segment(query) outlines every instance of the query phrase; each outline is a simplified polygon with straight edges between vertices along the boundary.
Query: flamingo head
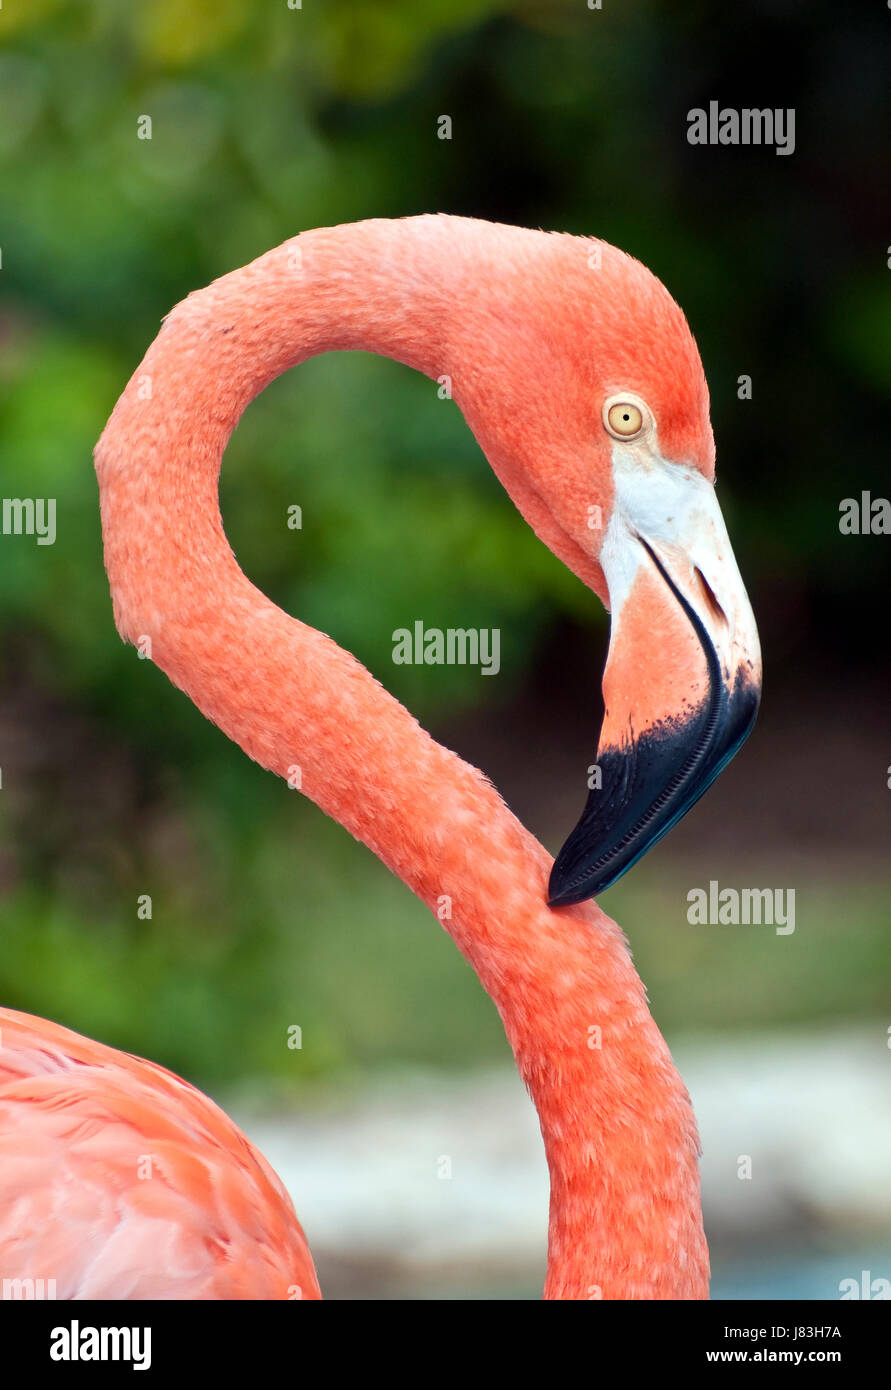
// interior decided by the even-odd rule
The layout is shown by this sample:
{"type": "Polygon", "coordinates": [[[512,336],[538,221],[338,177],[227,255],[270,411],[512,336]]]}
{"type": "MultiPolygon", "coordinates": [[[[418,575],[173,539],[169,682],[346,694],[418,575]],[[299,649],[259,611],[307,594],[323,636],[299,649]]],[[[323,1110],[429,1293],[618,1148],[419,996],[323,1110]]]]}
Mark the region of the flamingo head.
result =
{"type": "Polygon", "coordinates": [[[473,341],[487,345],[468,378],[475,388],[461,406],[503,484],[537,533],[602,599],[611,612],[611,634],[603,681],[604,713],[595,763],[588,762],[588,797],[582,816],[557,857],[549,883],[549,905],[563,907],[596,896],[615,882],[690,809],[740,747],[753,726],[760,700],[761,660],[757,630],[714,488],[714,448],[707,386],[698,350],[684,315],[661,283],[638,262],[607,244],[563,235],[527,233],[510,258],[511,272],[491,278],[488,296],[478,301],[477,313],[487,316],[487,333],[476,322],[473,341]]]}

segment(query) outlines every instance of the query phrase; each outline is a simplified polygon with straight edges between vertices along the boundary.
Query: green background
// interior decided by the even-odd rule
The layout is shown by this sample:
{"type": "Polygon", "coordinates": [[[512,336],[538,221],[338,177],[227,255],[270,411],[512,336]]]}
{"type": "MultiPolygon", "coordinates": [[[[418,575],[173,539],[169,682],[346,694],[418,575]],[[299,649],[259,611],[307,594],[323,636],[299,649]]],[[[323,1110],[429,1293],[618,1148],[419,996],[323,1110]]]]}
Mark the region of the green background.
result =
{"type": "MultiPolygon", "coordinates": [[[[0,1000],[165,1063],[212,1090],[245,1079],[284,1091],[405,1059],[455,1068],[507,1056],[499,1019],[445,934],[365,850],[238,752],[115,633],[102,563],[91,449],[115,400],[174,301],[306,227],[438,210],[603,236],[644,260],[686,309],[711,383],[722,504],[762,632],[766,675],[764,711],[752,741],[697,811],[603,901],[628,933],[657,1018],[667,1034],[885,1016],[889,995],[888,585],[891,538],[839,536],[839,501],[862,490],[891,495],[886,432],[890,356],[888,219],[881,206],[884,10],[838,27],[835,5],[730,7],[687,4],[492,3],[488,0],[288,5],[231,0],[64,3],[5,0],[0,15],[0,463],[3,495],[57,498],[56,545],[0,536],[0,1000]],[[716,97],[729,105],[796,107],[796,153],[688,146],[685,112],[716,97]],[[797,932],[688,926],[685,893],[715,877],[724,885],[796,888],[797,932]],[[439,115],[452,115],[452,141],[436,138],[439,115]],[[285,1046],[292,1023],[303,1027],[303,1050],[285,1046]],[[152,920],[137,917],[138,895],[152,895],[152,920]],[[752,375],[753,399],[737,398],[739,375],[752,375]],[[142,114],[152,115],[152,141],[136,138],[142,114]]],[[[577,770],[593,753],[606,622],[597,601],[537,542],[500,491],[459,415],[424,378],[372,357],[331,355],[279,380],[248,411],[227,453],[221,493],[227,530],[245,571],[278,602],[353,650],[435,733],[488,771],[522,817],[555,851],[578,815],[577,770]],[[420,616],[428,626],[500,627],[503,673],[392,665],[391,632],[420,616]],[[303,506],[302,532],[284,524],[291,504],[303,506]]]]}

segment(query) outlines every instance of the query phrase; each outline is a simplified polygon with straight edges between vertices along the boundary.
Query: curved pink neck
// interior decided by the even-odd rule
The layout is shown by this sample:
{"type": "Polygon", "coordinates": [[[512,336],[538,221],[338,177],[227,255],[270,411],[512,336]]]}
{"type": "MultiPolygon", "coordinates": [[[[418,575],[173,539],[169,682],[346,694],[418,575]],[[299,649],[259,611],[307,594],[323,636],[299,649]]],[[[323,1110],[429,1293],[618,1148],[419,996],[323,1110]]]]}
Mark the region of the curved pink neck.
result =
{"type": "Polygon", "coordinates": [[[461,371],[460,296],[469,283],[486,225],[455,219],[420,218],[308,232],[193,295],[173,310],[116,407],[96,450],[107,568],[120,632],[133,643],[151,639],[151,657],[203,712],[260,764],[284,777],[298,767],[302,790],[378,855],[437,914],[497,1005],[519,1068],[539,1113],[552,1181],[547,1297],[707,1297],[708,1262],[701,1222],[695,1124],[686,1092],[655,1025],[622,935],[594,904],[552,912],[544,903],[551,858],[514,817],[482,774],[436,743],[357,661],[327,637],[276,608],[241,572],[224,535],[218,501],[218,478],[224,446],[246,405],[271,379],[314,353],[357,347],[393,357],[434,377],[461,371]]]}

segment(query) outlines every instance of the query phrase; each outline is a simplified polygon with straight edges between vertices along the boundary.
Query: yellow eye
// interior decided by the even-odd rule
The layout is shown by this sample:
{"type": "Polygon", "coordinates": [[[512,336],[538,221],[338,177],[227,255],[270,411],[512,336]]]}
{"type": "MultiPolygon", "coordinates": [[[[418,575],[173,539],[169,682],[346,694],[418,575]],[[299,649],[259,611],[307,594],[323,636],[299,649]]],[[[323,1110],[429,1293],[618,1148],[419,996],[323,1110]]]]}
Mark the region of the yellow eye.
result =
{"type": "Polygon", "coordinates": [[[606,423],[610,432],[621,438],[629,438],[639,433],[643,425],[643,416],[639,407],[631,401],[621,401],[610,405],[606,417],[606,423]]]}

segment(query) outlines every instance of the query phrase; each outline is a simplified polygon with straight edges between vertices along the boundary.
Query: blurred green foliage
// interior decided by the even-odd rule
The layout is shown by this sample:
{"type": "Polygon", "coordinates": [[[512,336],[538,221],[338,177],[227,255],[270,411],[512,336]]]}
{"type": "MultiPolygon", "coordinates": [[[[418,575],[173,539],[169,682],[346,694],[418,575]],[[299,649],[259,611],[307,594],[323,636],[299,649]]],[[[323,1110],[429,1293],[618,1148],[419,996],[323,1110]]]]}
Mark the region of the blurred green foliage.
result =
{"type": "MultiPolygon", "coordinates": [[[[6,0],[0,13],[0,443],[4,496],[55,496],[59,538],[47,549],[24,537],[0,537],[4,764],[0,997],[213,1081],[251,1072],[281,1079],[402,1055],[454,1063],[503,1052],[499,1022],[449,942],[367,853],[247,762],[114,633],[102,563],[91,449],[120,390],[175,300],[305,227],[439,209],[601,235],[642,257],[688,310],[712,386],[723,499],[762,623],[773,680],[800,674],[830,631],[836,672],[855,673],[887,659],[869,639],[890,565],[879,543],[838,543],[838,499],[863,488],[889,491],[878,420],[891,375],[886,224],[874,195],[883,86],[881,15],[833,29],[834,6],[756,7],[759,24],[723,9],[720,34],[703,4],[587,7],[561,0],[394,0],[251,4],[246,0],[6,0]],[[798,107],[798,152],[786,160],[762,150],[693,150],[684,142],[685,111],[719,93],[729,103],[798,107]],[[296,1058],[282,1047],[286,1025],[298,1022],[308,1041],[296,1058]],[[153,895],[153,920],[136,920],[137,894],[153,895]],[[737,399],[738,374],[754,375],[753,401],[737,399]],[[453,140],[435,138],[439,114],[453,115],[453,140]],[[141,116],[152,116],[152,140],[136,138],[141,116]]],[[[228,451],[221,492],[228,532],[246,572],[281,605],[333,634],[429,723],[464,710],[507,706],[559,626],[604,628],[597,604],[529,532],[501,493],[453,405],[441,403],[430,383],[389,362],[344,354],[308,363],[251,405],[228,451]],[[504,676],[489,683],[470,668],[393,667],[390,633],[419,616],[429,625],[501,627],[504,676]],[[301,532],[284,524],[293,503],[303,507],[301,532]]],[[[799,1016],[781,974],[768,1010],[751,990],[719,994],[718,969],[663,995],[662,1022],[701,1018],[743,1022],[799,1016]]],[[[857,1008],[855,979],[831,972],[807,988],[810,1013],[857,1008]]],[[[868,964],[880,913],[878,888],[848,930],[852,958],[868,964]]],[[[642,870],[616,900],[647,920],[652,882],[642,870]]],[[[668,982],[671,952],[645,934],[649,968],[668,982]]]]}

